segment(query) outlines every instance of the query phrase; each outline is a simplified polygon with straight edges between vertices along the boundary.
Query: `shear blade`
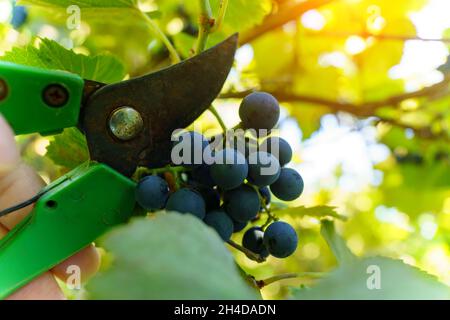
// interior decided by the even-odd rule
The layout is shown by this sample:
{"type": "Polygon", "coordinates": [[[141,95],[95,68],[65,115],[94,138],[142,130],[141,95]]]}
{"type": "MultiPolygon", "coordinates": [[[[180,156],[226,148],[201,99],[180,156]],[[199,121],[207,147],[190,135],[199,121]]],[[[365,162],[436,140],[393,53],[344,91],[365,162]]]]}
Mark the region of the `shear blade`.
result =
{"type": "Polygon", "coordinates": [[[233,64],[239,36],[234,35],[222,43],[192,58],[157,72],[137,78],[115,84],[103,86],[91,95],[85,104],[80,124],[87,138],[91,159],[108,165],[126,176],[132,175],[138,166],[144,166],[152,168],[161,167],[170,163],[171,137],[174,130],[187,127],[203,113],[218,96],[233,64]],[[135,138],[124,142],[113,135],[109,127],[109,121],[112,114],[121,107],[130,107],[139,112],[143,121],[143,128],[135,138]]]}

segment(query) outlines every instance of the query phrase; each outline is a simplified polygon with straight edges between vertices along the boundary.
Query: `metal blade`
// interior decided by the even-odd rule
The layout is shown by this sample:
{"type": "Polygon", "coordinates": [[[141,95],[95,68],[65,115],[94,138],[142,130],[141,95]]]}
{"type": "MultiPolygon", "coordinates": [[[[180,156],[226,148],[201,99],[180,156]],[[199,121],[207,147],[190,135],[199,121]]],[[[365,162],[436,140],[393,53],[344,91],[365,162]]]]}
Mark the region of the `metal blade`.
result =
{"type": "Polygon", "coordinates": [[[104,86],[91,95],[84,108],[80,123],[86,135],[92,160],[104,163],[125,175],[130,176],[138,166],[155,167],[160,167],[170,163],[171,137],[174,130],[187,127],[207,109],[219,94],[228,75],[233,63],[238,41],[238,35],[233,36],[216,46],[192,58],[163,70],[138,78],[111,85],[104,86]],[[133,125],[123,125],[124,121],[131,121],[133,125]],[[116,129],[111,131],[111,125],[116,129]]]}

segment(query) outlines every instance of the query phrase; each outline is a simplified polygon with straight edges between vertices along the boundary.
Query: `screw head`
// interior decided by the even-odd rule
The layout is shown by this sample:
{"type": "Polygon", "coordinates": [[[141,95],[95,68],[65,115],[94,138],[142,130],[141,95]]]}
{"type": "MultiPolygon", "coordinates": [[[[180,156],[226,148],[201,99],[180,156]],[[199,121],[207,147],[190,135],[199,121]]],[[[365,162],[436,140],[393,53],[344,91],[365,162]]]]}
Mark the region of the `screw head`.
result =
{"type": "Polygon", "coordinates": [[[8,93],[8,87],[5,80],[1,79],[0,80],[0,101],[4,100],[7,97],[8,93]]]}
{"type": "Polygon", "coordinates": [[[58,108],[62,107],[68,102],[69,98],[69,93],[67,89],[61,85],[59,84],[49,84],[44,90],[42,95],[44,101],[47,105],[51,107],[58,108]]]}
{"type": "Polygon", "coordinates": [[[112,134],[117,138],[121,140],[126,141],[130,140],[134,138],[141,133],[144,127],[144,123],[141,115],[138,111],[131,107],[124,106],[115,110],[111,115],[109,121],[109,127],[112,134]]]}

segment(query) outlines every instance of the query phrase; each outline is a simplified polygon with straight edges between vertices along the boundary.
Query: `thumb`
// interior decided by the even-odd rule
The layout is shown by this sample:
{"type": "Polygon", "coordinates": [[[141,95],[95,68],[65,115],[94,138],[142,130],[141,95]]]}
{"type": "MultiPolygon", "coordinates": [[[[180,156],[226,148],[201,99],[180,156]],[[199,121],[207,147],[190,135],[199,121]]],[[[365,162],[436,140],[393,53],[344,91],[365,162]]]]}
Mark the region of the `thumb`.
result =
{"type": "Polygon", "coordinates": [[[14,134],[12,130],[0,113],[0,178],[6,175],[13,170],[19,165],[20,161],[20,154],[15,141],[14,134]]]}

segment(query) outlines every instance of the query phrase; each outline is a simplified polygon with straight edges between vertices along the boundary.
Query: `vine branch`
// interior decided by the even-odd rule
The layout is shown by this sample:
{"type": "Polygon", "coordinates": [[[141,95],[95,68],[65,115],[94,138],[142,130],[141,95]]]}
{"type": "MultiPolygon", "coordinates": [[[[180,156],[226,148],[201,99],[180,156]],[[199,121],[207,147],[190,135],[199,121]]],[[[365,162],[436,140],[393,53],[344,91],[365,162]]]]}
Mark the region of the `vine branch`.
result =
{"type": "MultiPolygon", "coordinates": [[[[450,93],[450,76],[446,76],[443,81],[428,87],[415,91],[392,96],[387,98],[376,101],[360,103],[359,104],[344,102],[313,96],[293,93],[282,90],[278,90],[270,91],[264,90],[277,97],[278,100],[284,102],[303,102],[312,104],[325,106],[335,112],[346,112],[354,115],[358,117],[377,117],[379,121],[391,124],[398,127],[412,129],[417,136],[426,139],[442,139],[450,141],[450,137],[445,132],[435,133],[428,127],[423,127],[417,128],[406,125],[394,119],[381,116],[376,114],[379,109],[388,106],[397,106],[405,100],[417,98],[423,98],[436,99],[448,96],[450,93]]],[[[240,99],[255,91],[255,89],[245,91],[224,93],[218,97],[222,99],[240,99]]]]}
{"type": "MultiPolygon", "coordinates": [[[[450,77],[446,77],[443,81],[428,87],[415,91],[392,96],[385,99],[372,102],[368,102],[357,104],[337,101],[308,95],[292,93],[283,90],[275,91],[266,91],[277,97],[280,101],[289,102],[303,102],[325,106],[335,111],[345,111],[360,116],[372,116],[379,108],[391,105],[391,106],[395,106],[406,100],[416,98],[426,97],[439,98],[448,95],[450,90],[449,85],[450,81],[450,77]]],[[[240,99],[257,90],[255,89],[245,91],[224,93],[218,97],[222,99],[240,99]]]]}
{"type": "Polygon", "coordinates": [[[419,41],[430,42],[437,42],[450,43],[450,38],[424,38],[416,36],[399,35],[389,34],[375,34],[368,32],[357,33],[353,32],[309,32],[305,34],[308,36],[325,37],[331,37],[344,38],[350,36],[359,36],[363,38],[372,37],[381,40],[405,41],[415,40],[419,41]]]}
{"type": "Polygon", "coordinates": [[[299,2],[285,2],[285,4],[281,5],[277,11],[266,17],[264,21],[258,26],[254,28],[247,32],[244,32],[240,37],[240,44],[242,45],[250,42],[258,38],[264,34],[278,28],[291,21],[296,19],[305,12],[309,10],[317,8],[338,0],[309,0],[311,1],[299,2]]]}

